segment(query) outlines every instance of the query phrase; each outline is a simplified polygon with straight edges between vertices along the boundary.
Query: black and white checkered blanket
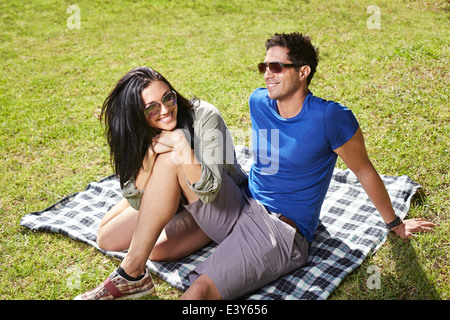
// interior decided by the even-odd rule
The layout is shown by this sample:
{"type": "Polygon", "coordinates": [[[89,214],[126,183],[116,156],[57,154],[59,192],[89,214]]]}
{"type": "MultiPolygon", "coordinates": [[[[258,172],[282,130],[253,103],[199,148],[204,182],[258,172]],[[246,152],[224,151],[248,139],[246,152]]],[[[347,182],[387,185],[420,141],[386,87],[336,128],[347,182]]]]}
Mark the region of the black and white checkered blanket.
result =
{"type": "MultiPolygon", "coordinates": [[[[359,266],[368,254],[376,251],[385,241],[388,231],[380,216],[351,171],[335,169],[329,189],[321,211],[320,223],[311,247],[307,265],[273,282],[243,298],[252,300],[261,299],[326,299],[346,275],[359,266]]],[[[123,259],[125,252],[102,251],[97,245],[96,237],[99,224],[103,216],[121,197],[119,182],[113,175],[98,182],[91,182],[85,191],[73,194],[44,210],[28,214],[22,218],[20,225],[33,230],[57,232],[95,247],[107,255],[123,259]]],[[[185,291],[189,286],[188,273],[210,255],[216,247],[214,243],[177,262],[163,263],[147,261],[147,267],[159,277],[175,287],[185,291]]],[[[381,176],[386,186],[396,212],[401,218],[405,217],[409,209],[411,198],[421,186],[406,176],[393,177],[389,176],[381,176]]],[[[238,160],[247,172],[251,164],[251,156],[247,147],[237,146],[236,151],[238,160]]]]}

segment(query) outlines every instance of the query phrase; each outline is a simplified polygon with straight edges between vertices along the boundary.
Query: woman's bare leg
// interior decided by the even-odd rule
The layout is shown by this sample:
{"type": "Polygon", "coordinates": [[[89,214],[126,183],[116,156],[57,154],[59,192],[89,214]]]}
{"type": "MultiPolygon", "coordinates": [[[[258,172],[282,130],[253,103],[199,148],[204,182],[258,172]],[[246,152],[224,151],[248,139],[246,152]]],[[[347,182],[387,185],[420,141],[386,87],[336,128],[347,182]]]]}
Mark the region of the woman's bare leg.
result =
{"type": "Polygon", "coordinates": [[[155,261],[175,261],[185,257],[207,245],[211,240],[200,228],[192,216],[187,210],[184,209],[177,212],[173,219],[168,223],[159,237],[155,246],[150,254],[149,259],[155,261]]]}
{"type": "Polygon", "coordinates": [[[130,206],[128,202],[125,198],[123,198],[113,206],[104,216],[101,221],[99,226],[99,230],[109,222],[116,217],[130,206]]]}
{"type": "Polygon", "coordinates": [[[120,212],[110,210],[105,217],[109,219],[99,227],[97,238],[97,243],[101,249],[109,251],[121,251],[129,248],[134,230],[135,229],[138,216],[138,211],[129,206],[120,212]],[[113,213],[117,213],[112,218],[113,213]],[[111,213],[108,217],[107,215],[111,213]]]}
{"type": "Polygon", "coordinates": [[[164,228],[174,216],[178,208],[181,191],[190,203],[199,199],[194,192],[188,188],[181,166],[177,165],[172,161],[170,152],[158,156],[154,166],[152,174],[146,187],[143,196],[136,226],[128,252],[121,264],[121,266],[127,274],[133,277],[137,277],[145,272],[145,264],[153,249],[161,233],[164,228]]]}
{"type": "MultiPolygon", "coordinates": [[[[199,227],[189,212],[183,208],[172,219],[165,227],[159,237],[149,257],[152,261],[174,261],[183,258],[201,248],[211,241],[199,227]]],[[[125,210],[111,219],[100,228],[97,238],[97,243],[101,249],[109,251],[121,251],[129,248],[136,225],[139,212],[129,206],[125,210]]]]}

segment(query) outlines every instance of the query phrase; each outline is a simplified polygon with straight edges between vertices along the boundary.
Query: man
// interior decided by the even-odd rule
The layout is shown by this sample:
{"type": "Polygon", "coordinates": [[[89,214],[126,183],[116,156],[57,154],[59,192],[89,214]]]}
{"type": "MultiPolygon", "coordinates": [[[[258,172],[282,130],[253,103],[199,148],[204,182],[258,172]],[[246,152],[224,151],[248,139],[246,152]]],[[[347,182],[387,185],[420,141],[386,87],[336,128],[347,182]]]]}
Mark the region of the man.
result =
{"type": "MultiPolygon", "coordinates": [[[[247,280],[240,290],[242,294],[254,288],[247,288],[246,283],[255,283],[258,287],[271,280],[265,271],[270,269],[274,279],[286,273],[288,269],[273,265],[275,260],[280,259],[292,269],[301,267],[307,261],[294,256],[307,256],[308,243],[312,242],[319,222],[320,210],[330,182],[335,164],[338,156],[353,171],[390,230],[402,238],[409,238],[417,231],[429,231],[434,227],[433,223],[417,219],[403,221],[395,215],[389,196],[383,183],[370,161],[366,151],[362,132],[352,112],[342,105],[315,97],[308,88],[318,65],[318,50],[312,46],[310,38],[298,33],[276,34],[266,42],[266,56],[264,62],[258,65],[258,69],[264,76],[267,88],[256,89],[249,99],[253,135],[252,146],[254,162],[250,170],[246,200],[252,209],[252,215],[266,221],[256,223],[265,227],[264,231],[274,246],[270,252],[276,251],[277,259],[252,259],[252,255],[242,247],[256,245],[255,255],[262,254],[259,243],[248,244],[249,235],[258,233],[257,228],[250,228],[251,220],[238,219],[235,228],[249,227],[249,232],[240,234],[231,233],[225,241],[234,241],[234,247],[229,245],[229,260],[214,260],[217,267],[230,270],[243,281],[247,280]],[[256,280],[252,272],[241,272],[242,269],[255,269],[260,276],[256,280]],[[295,230],[295,237],[282,237],[295,230]],[[286,246],[290,248],[277,251],[276,246],[286,246]],[[275,223],[274,215],[284,224],[275,223]]],[[[185,294],[183,298],[223,298],[227,289],[223,282],[227,279],[204,269],[194,271],[202,274],[185,294]]],[[[236,296],[236,289],[233,294],[224,297],[228,298],[236,296]]],[[[246,217],[245,211],[241,216],[246,217]]]]}
{"type": "Polygon", "coordinates": [[[280,213],[292,220],[308,241],[312,241],[319,221],[319,214],[332,174],[338,155],[355,174],[366,192],[389,228],[402,238],[411,237],[415,231],[430,231],[434,224],[418,219],[401,221],[395,214],[388,194],[382,181],[368,158],[361,129],[351,111],[342,105],[315,97],[308,88],[317,68],[318,60],[318,50],[311,45],[310,37],[297,33],[290,34],[276,34],[266,42],[266,57],[263,63],[259,64],[259,71],[263,73],[267,88],[256,90],[250,98],[250,109],[253,132],[264,130],[274,130],[279,138],[277,150],[264,150],[268,145],[261,134],[257,135],[253,150],[258,158],[250,170],[249,187],[252,195],[271,211],[280,213]],[[277,172],[273,174],[265,174],[266,164],[271,160],[266,158],[269,153],[279,155],[277,172]]]}

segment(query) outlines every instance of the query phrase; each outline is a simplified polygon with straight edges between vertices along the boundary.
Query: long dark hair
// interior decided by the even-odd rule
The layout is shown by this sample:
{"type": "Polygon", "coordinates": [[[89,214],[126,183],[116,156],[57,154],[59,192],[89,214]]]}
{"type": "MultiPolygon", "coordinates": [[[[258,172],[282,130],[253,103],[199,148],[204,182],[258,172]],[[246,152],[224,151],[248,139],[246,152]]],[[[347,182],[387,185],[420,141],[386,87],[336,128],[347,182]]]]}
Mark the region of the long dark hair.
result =
{"type": "Polygon", "coordinates": [[[170,89],[176,93],[178,109],[177,116],[177,123],[176,127],[186,129],[193,136],[192,128],[193,120],[190,110],[194,107],[194,100],[189,100],[180,95],[162,75],[156,71],[150,68],[143,66],[131,70],[119,80],[117,84],[103,103],[101,115],[101,119],[104,119],[105,127],[105,132],[110,148],[110,154],[111,162],[116,174],[119,178],[121,188],[131,177],[135,178],[142,166],[143,160],[148,148],[152,146],[151,141],[161,130],[150,126],[144,114],[144,104],[141,95],[142,91],[153,81],[161,81],[167,84],[170,89]]]}

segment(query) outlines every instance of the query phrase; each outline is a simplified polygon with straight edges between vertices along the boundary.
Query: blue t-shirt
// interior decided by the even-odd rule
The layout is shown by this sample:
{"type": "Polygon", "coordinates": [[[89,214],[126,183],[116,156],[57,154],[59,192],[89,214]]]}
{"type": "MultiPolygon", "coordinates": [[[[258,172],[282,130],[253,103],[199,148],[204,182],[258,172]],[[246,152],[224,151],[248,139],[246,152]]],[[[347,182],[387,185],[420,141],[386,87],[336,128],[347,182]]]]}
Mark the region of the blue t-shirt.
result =
{"type": "Polygon", "coordinates": [[[267,88],[259,88],[254,91],[249,100],[252,129],[252,142],[253,162],[249,175],[249,189],[253,198],[261,202],[269,211],[282,214],[290,219],[295,223],[306,240],[312,242],[318,225],[321,207],[330,183],[337,156],[333,150],[341,146],[353,136],[359,127],[358,123],[351,110],[337,103],[316,97],[310,91],[304,100],[301,112],[294,117],[287,119],[280,116],[277,111],[277,102],[268,98],[267,88]]]}

